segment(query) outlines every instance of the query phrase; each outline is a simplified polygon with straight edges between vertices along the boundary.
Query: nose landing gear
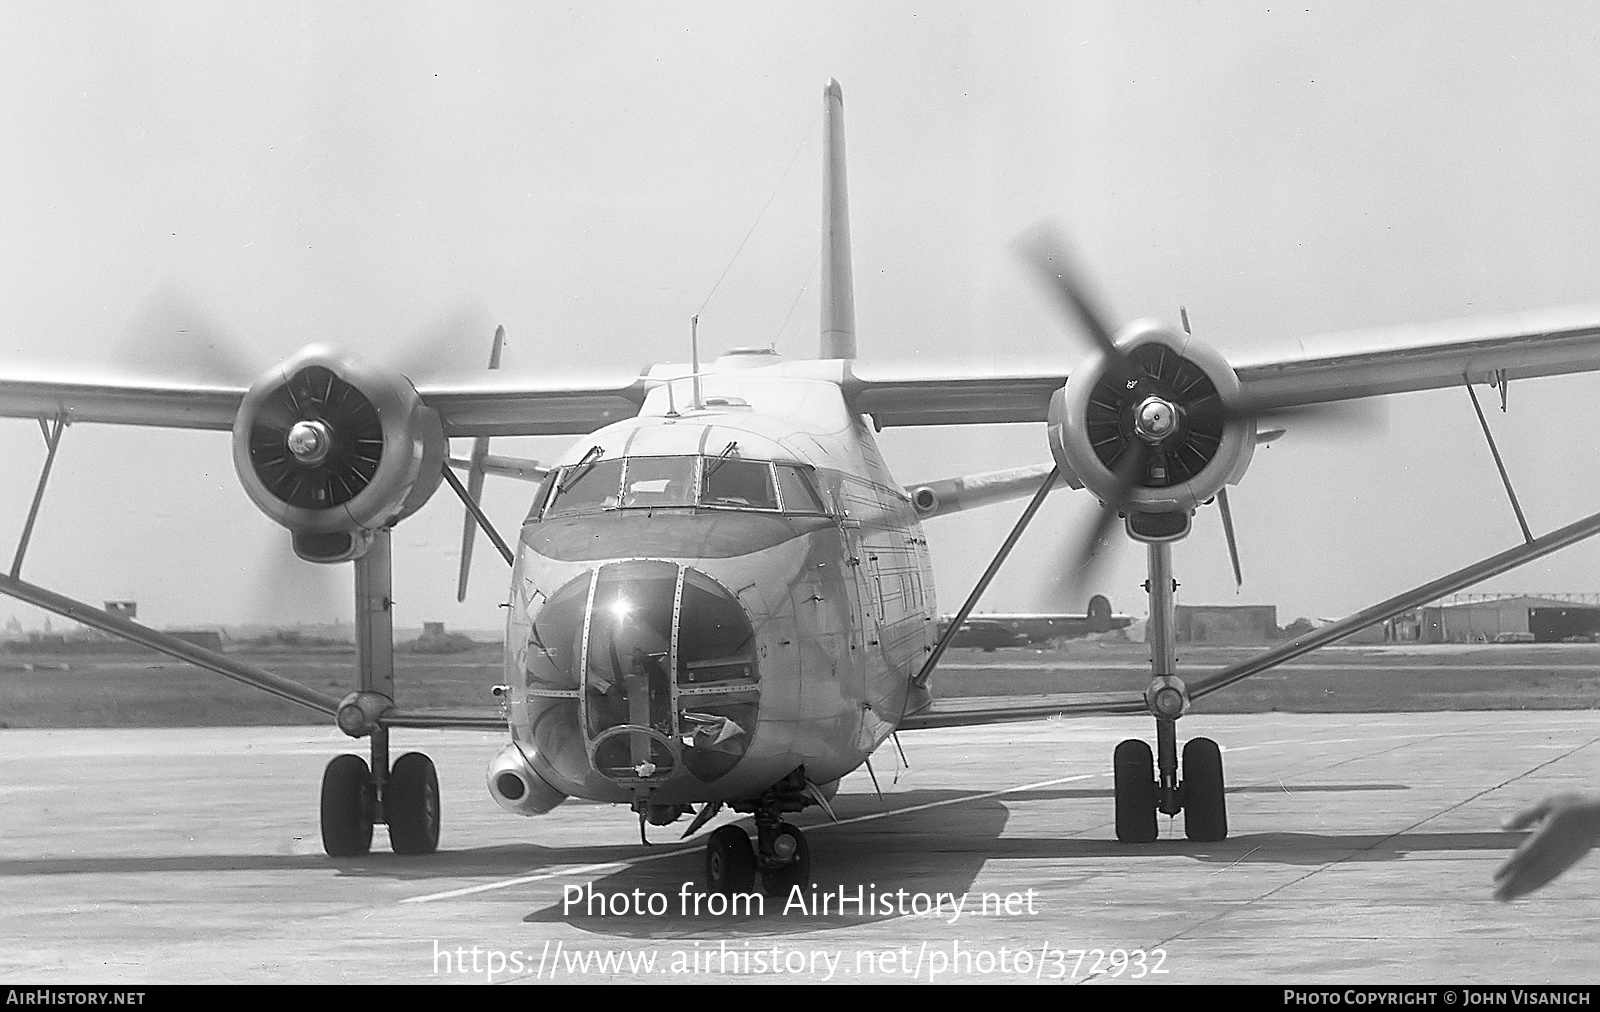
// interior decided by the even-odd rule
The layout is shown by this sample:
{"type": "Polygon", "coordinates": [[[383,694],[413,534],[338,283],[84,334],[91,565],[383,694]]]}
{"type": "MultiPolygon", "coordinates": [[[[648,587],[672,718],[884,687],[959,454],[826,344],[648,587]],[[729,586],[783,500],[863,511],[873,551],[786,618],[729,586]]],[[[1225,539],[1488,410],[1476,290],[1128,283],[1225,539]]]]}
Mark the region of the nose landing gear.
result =
{"type": "Polygon", "coordinates": [[[811,884],[811,868],[808,844],[802,830],[781,818],[785,813],[797,812],[816,802],[808,791],[804,770],[799,768],[753,801],[730,803],[736,811],[753,812],[756,825],[756,843],[754,849],[746,832],[737,826],[724,826],[715,831],[708,840],[706,854],[706,885],[711,892],[730,893],[751,891],[758,871],[765,891],[770,896],[787,896],[797,885],[803,890],[811,884]]]}
{"type": "Polygon", "coordinates": [[[705,857],[705,875],[707,890],[726,895],[751,892],[754,887],[756,872],[756,860],[747,835],[740,827],[731,825],[721,827],[712,833],[707,845],[705,857]]]}

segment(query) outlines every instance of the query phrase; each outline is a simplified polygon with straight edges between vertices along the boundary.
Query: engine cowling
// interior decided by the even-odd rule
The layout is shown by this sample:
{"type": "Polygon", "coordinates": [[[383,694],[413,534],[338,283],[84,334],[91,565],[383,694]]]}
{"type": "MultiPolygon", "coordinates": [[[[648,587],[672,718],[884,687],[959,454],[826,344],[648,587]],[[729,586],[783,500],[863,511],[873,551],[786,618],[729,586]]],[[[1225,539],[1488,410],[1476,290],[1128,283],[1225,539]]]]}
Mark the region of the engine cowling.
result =
{"type": "Polygon", "coordinates": [[[233,459],[246,494],[271,519],[292,531],[296,553],[309,561],[338,562],[361,556],[375,533],[418,510],[438,486],[449,447],[437,412],[425,406],[410,381],[397,372],[323,345],[311,345],[259,377],[245,395],[233,427],[233,459]]]}
{"type": "Polygon", "coordinates": [[[1133,375],[1109,368],[1106,358],[1098,355],[1074,369],[1064,387],[1053,396],[1047,422],[1051,450],[1067,481],[1121,507],[1144,513],[1189,513],[1243,476],[1254,453],[1254,422],[1227,409],[1240,401],[1240,386],[1236,374],[1221,355],[1195,338],[1157,320],[1138,320],[1124,327],[1114,342],[1127,357],[1133,375]],[[1143,441],[1144,460],[1129,484],[1113,474],[1136,440],[1143,441]]]}

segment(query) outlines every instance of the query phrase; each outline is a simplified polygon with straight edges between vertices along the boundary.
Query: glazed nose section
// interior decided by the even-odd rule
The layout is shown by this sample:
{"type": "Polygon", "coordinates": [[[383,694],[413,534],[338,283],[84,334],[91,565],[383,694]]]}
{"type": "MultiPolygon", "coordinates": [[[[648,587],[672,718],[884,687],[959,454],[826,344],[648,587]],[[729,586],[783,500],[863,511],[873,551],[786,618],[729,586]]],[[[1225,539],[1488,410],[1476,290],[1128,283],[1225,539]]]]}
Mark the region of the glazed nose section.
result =
{"type": "Polygon", "coordinates": [[[676,714],[681,761],[690,774],[704,782],[714,781],[735,768],[749,749],[757,725],[760,691],[757,640],[754,624],[736,596],[704,572],[685,568],[681,591],[676,646],[676,714]]]}
{"type": "Polygon", "coordinates": [[[540,749],[558,768],[574,759],[574,746],[581,742],[583,775],[590,771],[621,785],[650,785],[684,772],[706,783],[730,772],[748,751],[759,713],[759,677],[755,629],[737,596],[704,571],[674,563],[640,560],[607,564],[560,589],[534,620],[529,652],[529,702],[549,697],[533,727],[540,749]]]}
{"type": "Polygon", "coordinates": [[[643,784],[669,777],[677,766],[674,731],[673,645],[680,567],[667,563],[631,562],[601,567],[589,608],[584,674],[583,717],[592,768],[611,780],[643,784]]]}

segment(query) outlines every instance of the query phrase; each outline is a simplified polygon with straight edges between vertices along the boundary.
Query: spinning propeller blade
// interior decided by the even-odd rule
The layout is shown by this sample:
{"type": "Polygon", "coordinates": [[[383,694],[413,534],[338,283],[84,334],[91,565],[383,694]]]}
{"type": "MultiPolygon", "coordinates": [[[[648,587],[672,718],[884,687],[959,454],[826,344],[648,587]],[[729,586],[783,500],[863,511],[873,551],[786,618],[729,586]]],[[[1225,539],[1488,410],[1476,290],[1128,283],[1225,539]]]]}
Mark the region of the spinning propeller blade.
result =
{"type": "MultiPolygon", "coordinates": [[[[1125,349],[1117,344],[1114,328],[1088,272],[1078,263],[1058,229],[1044,223],[1014,243],[1055,304],[1088,340],[1090,357],[1076,367],[1094,376],[1087,400],[1073,424],[1111,477],[1089,482],[1101,505],[1098,514],[1079,531],[1066,534],[1056,572],[1065,577],[1064,595],[1078,599],[1091,585],[1096,563],[1119,517],[1140,509],[1143,489],[1163,489],[1181,485],[1201,474],[1227,439],[1237,439],[1240,427],[1253,434],[1259,421],[1350,430],[1369,429],[1379,408],[1371,402],[1285,407],[1254,401],[1195,364],[1188,346],[1136,339],[1125,349]]],[[[1243,583],[1226,489],[1216,492],[1237,585],[1243,583]]],[[[1192,334],[1187,307],[1178,307],[1183,333],[1192,334]]],[[[1219,368],[1228,368],[1211,353],[1219,368]]]]}
{"type": "MultiPolygon", "coordinates": [[[[458,581],[458,603],[465,601],[477,526],[477,522],[471,511],[464,509],[464,519],[458,581]]],[[[485,473],[483,464],[488,451],[490,437],[480,436],[474,440],[468,469],[467,492],[470,499],[481,506],[481,495],[485,473]]],[[[495,331],[488,366],[489,370],[498,370],[505,338],[505,326],[499,325],[495,331]]]]}

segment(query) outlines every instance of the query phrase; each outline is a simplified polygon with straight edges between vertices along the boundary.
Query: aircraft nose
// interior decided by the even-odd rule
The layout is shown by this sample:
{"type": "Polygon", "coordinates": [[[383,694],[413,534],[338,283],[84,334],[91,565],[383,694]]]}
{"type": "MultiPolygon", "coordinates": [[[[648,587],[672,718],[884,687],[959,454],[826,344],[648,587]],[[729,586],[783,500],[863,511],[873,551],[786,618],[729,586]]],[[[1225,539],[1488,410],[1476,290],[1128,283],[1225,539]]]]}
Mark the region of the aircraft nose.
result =
{"type": "Polygon", "coordinates": [[[529,641],[528,679],[530,703],[546,696],[552,705],[542,707],[532,729],[541,749],[556,762],[549,749],[560,747],[570,768],[577,764],[619,785],[660,783],[681,770],[702,781],[715,780],[733,769],[748,749],[756,724],[760,693],[754,625],[736,595],[702,570],[666,561],[630,560],[605,564],[563,585],[533,619],[529,641]]]}

